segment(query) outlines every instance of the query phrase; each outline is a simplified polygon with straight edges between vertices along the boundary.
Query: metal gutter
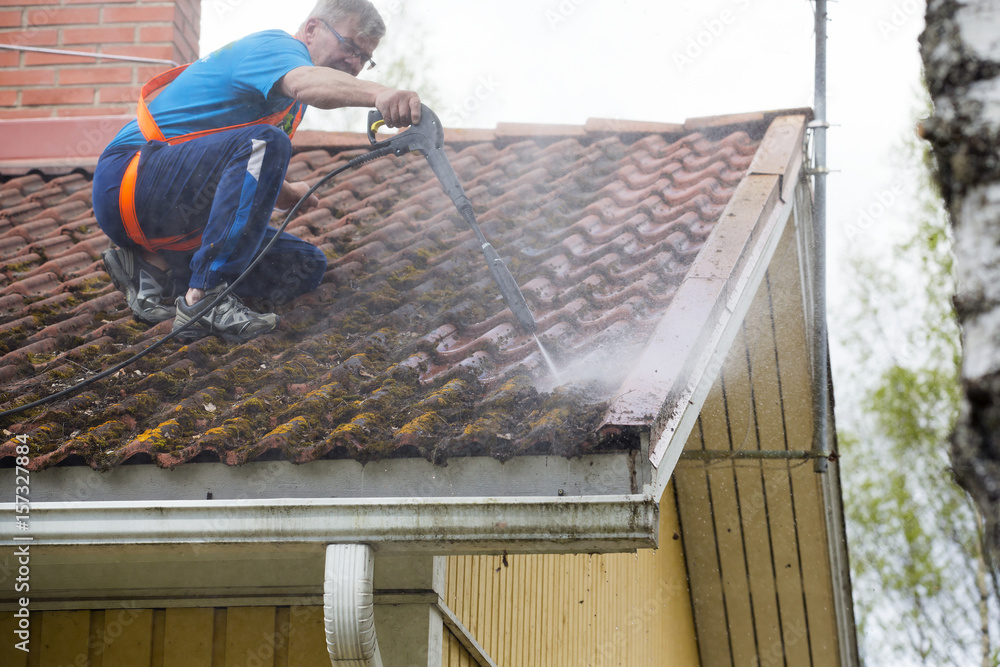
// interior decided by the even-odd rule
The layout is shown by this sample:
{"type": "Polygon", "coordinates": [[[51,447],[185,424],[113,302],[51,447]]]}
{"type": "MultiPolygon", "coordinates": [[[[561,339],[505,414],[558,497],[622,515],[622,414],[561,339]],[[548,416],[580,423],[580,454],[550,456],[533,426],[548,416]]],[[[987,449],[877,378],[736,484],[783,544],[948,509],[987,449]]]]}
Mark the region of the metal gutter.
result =
{"type": "MultiPolygon", "coordinates": [[[[14,534],[14,522],[3,522],[0,544],[14,547],[16,538],[29,538],[33,548],[64,545],[113,546],[121,549],[133,545],[198,545],[215,544],[254,549],[266,544],[371,544],[382,554],[399,553],[465,554],[510,552],[539,553],[617,552],[656,547],[659,520],[656,500],[646,494],[580,497],[329,499],[129,502],[31,503],[30,532],[14,534]]],[[[0,512],[14,516],[14,503],[2,503],[0,512]]]]}

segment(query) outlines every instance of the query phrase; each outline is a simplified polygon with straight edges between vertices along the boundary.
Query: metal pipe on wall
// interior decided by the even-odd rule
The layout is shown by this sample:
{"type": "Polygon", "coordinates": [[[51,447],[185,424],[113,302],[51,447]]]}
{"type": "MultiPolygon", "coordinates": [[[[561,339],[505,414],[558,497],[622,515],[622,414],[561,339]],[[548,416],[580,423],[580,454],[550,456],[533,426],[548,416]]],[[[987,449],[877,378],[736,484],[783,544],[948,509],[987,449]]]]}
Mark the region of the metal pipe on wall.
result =
{"type": "Polygon", "coordinates": [[[814,422],[813,449],[817,455],[814,468],[816,472],[826,472],[828,465],[827,453],[829,449],[827,440],[829,393],[829,355],[826,307],[826,178],[828,171],[826,164],[826,131],[828,127],[826,103],[826,79],[827,5],[826,0],[815,0],[815,74],[814,101],[815,121],[811,124],[814,128],[813,137],[814,162],[812,170],[814,181],[814,208],[813,213],[814,235],[814,321],[816,329],[814,339],[814,422]]]}
{"type": "Polygon", "coordinates": [[[129,62],[133,62],[157,64],[167,64],[176,67],[178,63],[171,60],[149,58],[134,56],[127,56],[106,54],[40,47],[35,47],[20,45],[0,44],[0,49],[5,49],[19,51],[26,51],[49,54],[91,58],[99,60],[105,59],[129,62]]]}

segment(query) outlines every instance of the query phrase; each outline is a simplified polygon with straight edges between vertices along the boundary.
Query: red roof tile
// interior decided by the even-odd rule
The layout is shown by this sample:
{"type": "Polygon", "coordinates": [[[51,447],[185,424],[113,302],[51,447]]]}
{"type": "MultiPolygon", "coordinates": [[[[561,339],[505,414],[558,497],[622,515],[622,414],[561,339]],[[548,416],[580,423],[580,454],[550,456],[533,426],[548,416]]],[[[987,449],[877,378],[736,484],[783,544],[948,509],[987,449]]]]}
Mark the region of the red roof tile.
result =
{"type": "MultiPolygon", "coordinates": [[[[197,459],[237,464],[279,457],[299,463],[330,456],[365,460],[415,455],[436,461],[470,455],[510,456],[542,452],[573,455],[635,445],[623,439],[602,440],[597,432],[608,403],[629,369],[613,363],[644,344],[748,167],[771,116],[757,113],[736,124],[703,119],[683,126],[595,120],[583,127],[502,125],[495,131],[448,131],[448,155],[475,208],[483,233],[505,258],[539,324],[538,335],[563,371],[555,382],[532,337],[522,334],[493,284],[473,236],[420,157],[383,158],[339,177],[320,190],[321,206],[291,222],[289,230],[320,246],[330,262],[321,288],[279,309],[283,322],[277,332],[238,346],[210,338],[188,345],[170,343],[76,396],[7,419],[7,434],[29,433],[34,469],[81,461],[98,469],[138,461],[170,467],[197,459]]],[[[11,409],[65,388],[130,356],[169,331],[170,322],[150,327],[135,321],[103,270],[98,254],[108,245],[92,217],[88,174],[75,173],[50,180],[35,173],[8,179],[0,188],[0,409],[11,409]]],[[[289,167],[290,177],[314,181],[364,151],[360,135],[307,133],[289,167]]],[[[14,439],[0,445],[0,459],[14,456],[14,439]]]]}

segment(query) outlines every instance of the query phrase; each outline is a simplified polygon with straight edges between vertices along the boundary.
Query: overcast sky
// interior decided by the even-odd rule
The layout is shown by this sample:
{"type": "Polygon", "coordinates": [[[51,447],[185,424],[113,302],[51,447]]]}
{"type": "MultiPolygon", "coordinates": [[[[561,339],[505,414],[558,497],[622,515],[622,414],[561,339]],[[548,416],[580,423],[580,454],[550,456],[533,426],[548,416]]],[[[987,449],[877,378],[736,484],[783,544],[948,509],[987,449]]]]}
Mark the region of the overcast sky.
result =
{"type": "MultiPolygon", "coordinates": [[[[682,123],[687,118],[814,105],[814,58],[813,5],[806,0],[375,0],[390,30],[374,59],[416,50],[433,92],[437,112],[449,126],[493,128],[498,122],[581,124],[591,117],[682,123]]],[[[829,169],[828,240],[832,335],[836,339],[836,310],[850,280],[844,260],[857,249],[888,242],[908,222],[907,192],[912,193],[914,175],[903,168],[898,156],[903,137],[913,134],[913,115],[919,106],[920,68],[916,39],[923,25],[923,3],[916,0],[829,2],[828,47],[829,169]]],[[[273,0],[203,0],[202,54],[256,29],[281,28],[293,33],[312,7],[310,0],[284,0],[276,18],[273,0]]],[[[378,80],[379,68],[362,76],[378,80]]]]}

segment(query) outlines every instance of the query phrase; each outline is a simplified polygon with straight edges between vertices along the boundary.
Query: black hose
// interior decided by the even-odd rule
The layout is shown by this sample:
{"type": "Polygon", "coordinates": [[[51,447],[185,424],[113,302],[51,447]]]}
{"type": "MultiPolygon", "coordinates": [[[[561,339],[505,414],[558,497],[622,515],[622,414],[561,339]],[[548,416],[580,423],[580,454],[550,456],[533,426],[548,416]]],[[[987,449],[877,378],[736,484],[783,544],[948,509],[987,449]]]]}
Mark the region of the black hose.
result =
{"type": "Polygon", "coordinates": [[[237,278],[206,307],[202,308],[192,319],[179,328],[171,332],[131,357],[73,386],[27,404],[0,412],[0,420],[72,395],[97,382],[129,366],[176,337],[198,321],[225,298],[263,258],[277,240],[304,202],[321,186],[332,178],[349,169],[354,168],[393,152],[390,148],[383,147],[354,158],[347,163],[325,175],[304,194],[288,213],[277,229],[276,233],[263,249],[237,278]]]}

